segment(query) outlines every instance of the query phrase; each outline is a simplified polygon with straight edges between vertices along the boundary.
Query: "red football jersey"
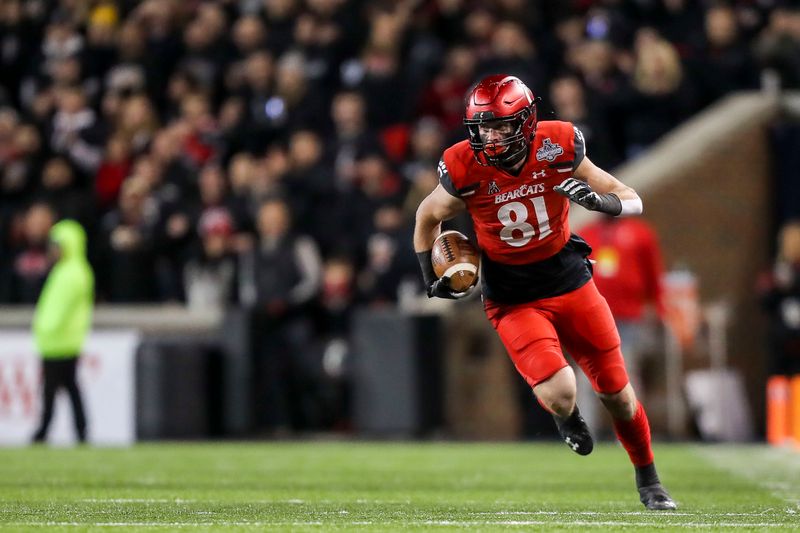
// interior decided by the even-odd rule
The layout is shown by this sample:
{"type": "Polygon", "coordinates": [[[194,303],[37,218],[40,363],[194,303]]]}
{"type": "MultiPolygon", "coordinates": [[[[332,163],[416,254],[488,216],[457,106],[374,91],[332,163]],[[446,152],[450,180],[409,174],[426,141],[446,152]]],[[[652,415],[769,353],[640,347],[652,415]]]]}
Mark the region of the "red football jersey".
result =
{"type": "Polygon", "coordinates": [[[645,304],[653,303],[660,317],[664,315],[661,279],[663,272],[663,263],[657,237],[653,229],[642,219],[624,217],[610,219],[604,218],[584,228],[581,233],[593,250],[592,258],[596,260],[594,276],[597,287],[606,299],[615,317],[626,320],[637,320],[642,317],[645,304]]]}
{"type": "Polygon", "coordinates": [[[585,151],[582,134],[570,122],[554,121],[540,121],[525,164],[517,177],[492,166],[483,166],[477,162],[467,140],[457,143],[446,150],[439,164],[440,181],[446,190],[464,201],[472,218],[479,246],[487,257],[495,262],[508,265],[523,265],[543,260],[558,253],[570,238],[568,218],[569,200],[552,189],[570,176],[583,158],[585,151]]]}

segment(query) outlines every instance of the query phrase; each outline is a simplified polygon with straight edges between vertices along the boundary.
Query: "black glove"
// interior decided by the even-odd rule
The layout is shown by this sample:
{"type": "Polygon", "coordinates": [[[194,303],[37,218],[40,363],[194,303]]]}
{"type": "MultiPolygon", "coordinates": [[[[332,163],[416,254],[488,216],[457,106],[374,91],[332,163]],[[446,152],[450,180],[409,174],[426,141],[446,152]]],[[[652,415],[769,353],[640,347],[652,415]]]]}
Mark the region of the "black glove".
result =
{"type": "Polygon", "coordinates": [[[622,205],[621,201],[617,195],[612,193],[604,194],[599,194],[593,191],[588,184],[575,178],[568,178],[559,185],[554,187],[555,191],[567,197],[572,201],[590,210],[602,212],[614,216],[620,215],[622,209],[622,205]]]}
{"type": "Polygon", "coordinates": [[[418,260],[421,268],[426,289],[427,297],[435,297],[447,299],[460,299],[470,294],[477,282],[464,292],[456,292],[450,285],[450,277],[437,278],[432,266],[431,257],[431,251],[417,253],[418,260]]]}

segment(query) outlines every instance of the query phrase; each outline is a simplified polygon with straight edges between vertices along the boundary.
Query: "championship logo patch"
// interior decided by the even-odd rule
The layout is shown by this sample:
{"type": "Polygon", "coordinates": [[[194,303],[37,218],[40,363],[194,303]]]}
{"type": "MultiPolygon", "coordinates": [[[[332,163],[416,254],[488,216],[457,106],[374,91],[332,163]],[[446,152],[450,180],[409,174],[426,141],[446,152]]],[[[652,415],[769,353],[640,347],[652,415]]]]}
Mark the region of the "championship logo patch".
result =
{"type": "Polygon", "coordinates": [[[499,187],[494,180],[489,185],[488,190],[488,194],[490,195],[497,194],[501,191],[499,187]]]}
{"type": "Polygon", "coordinates": [[[563,148],[557,143],[553,144],[550,138],[545,138],[541,147],[537,150],[536,155],[537,160],[540,161],[546,160],[550,162],[554,161],[556,157],[563,154],[564,152],[563,148]]]}

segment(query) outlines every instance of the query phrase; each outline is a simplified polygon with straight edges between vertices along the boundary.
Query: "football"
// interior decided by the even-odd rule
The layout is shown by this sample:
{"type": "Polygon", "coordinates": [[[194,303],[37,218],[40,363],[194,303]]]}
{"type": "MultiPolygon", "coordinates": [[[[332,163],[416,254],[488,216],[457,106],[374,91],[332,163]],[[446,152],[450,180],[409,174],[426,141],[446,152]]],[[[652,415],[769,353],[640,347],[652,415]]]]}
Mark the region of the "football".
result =
{"type": "Polygon", "coordinates": [[[438,236],[433,243],[431,259],[435,274],[440,278],[446,276],[450,278],[450,284],[453,289],[459,292],[465,291],[477,282],[480,260],[477,249],[472,245],[467,237],[458,231],[445,231],[438,236]]]}

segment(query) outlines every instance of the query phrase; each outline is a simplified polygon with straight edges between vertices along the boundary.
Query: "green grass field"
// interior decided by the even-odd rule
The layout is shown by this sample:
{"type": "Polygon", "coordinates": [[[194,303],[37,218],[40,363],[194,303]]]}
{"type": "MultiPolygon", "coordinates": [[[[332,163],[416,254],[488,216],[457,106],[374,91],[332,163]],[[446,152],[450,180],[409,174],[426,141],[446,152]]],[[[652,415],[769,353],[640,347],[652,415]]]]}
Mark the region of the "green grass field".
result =
{"type": "Polygon", "coordinates": [[[656,445],[656,453],[662,478],[681,508],[675,512],[648,513],[638,501],[628,460],[620,446],[601,444],[590,457],[579,457],[560,444],[499,444],[300,442],[234,444],[154,444],[125,449],[53,449],[44,447],[0,450],[0,529],[12,531],[205,530],[377,531],[382,530],[544,530],[548,531],[613,530],[800,530],[800,452],[759,447],[656,445]]]}

